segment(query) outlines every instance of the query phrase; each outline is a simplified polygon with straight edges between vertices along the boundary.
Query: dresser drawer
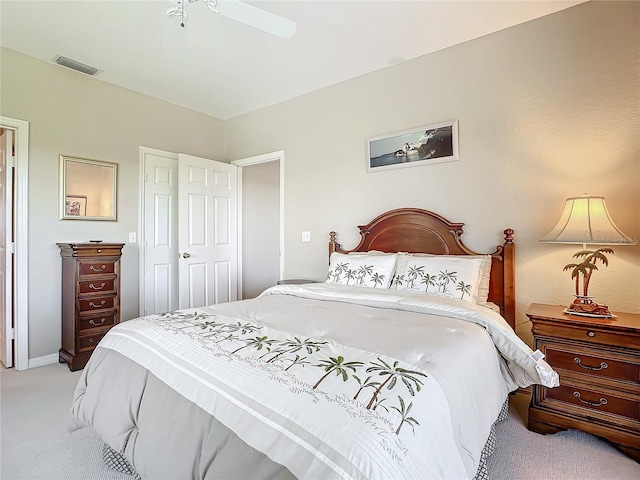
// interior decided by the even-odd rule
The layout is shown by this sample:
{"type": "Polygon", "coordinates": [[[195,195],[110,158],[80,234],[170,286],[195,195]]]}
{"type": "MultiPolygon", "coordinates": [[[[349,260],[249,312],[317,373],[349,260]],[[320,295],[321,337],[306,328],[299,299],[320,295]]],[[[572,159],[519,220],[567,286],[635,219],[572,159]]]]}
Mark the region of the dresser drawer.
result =
{"type": "Polygon", "coordinates": [[[116,323],[116,312],[106,312],[102,315],[93,316],[89,317],[80,317],[78,321],[78,332],[82,334],[86,330],[107,327],[113,327],[116,323]]]}
{"type": "Polygon", "coordinates": [[[110,293],[115,291],[115,284],[116,278],[111,279],[89,280],[79,282],[79,294],[90,293],[95,293],[99,292],[104,293],[110,293]]]}
{"type": "Polygon", "coordinates": [[[555,369],[561,369],[593,376],[618,380],[634,383],[640,386],[640,356],[636,359],[630,357],[620,356],[616,358],[611,354],[608,355],[603,352],[593,352],[586,354],[583,350],[569,346],[551,344],[543,344],[543,347],[547,362],[555,369]]]}
{"type": "Polygon", "coordinates": [[[120,257],[121,253],[121,247],[119,243],[115,245],[98,245],[87,248],[75,249],[74,254],[75,257],[85,257],[108,256],[113,256],[120,257]]]}
{"type": "Polygon", "coordinates": [[[86,299],[79,300],[79,314],[83,316],[89,315],[97,311],[114,309],[116,306],[116,296],[105,296],[103,297],[97,297],[86,299]]]}
{"type": "Polygon", "coordinates": [[[115,262],[111,261],[86,261],[82,260],[78,261],[78,265],[80,276],[87,276],[103,274],[115,274],[115,262]]]}
{"type": "MultiPolygon", "coordinates": [[[[609,418],[612,414],[624,417],[640,423],[640,400],[636,399],[624,398],[608,393],[604,393],[600,392],[596,389],[586,388],[582,386],[574,386],[570,384],[566,384],[550,389],[544,388],[542,404],[544,404],[546,399],[552,399],[565,404],[576,406],[589,411],[589,415],[605,419],[609,418]]],[[[564,411],[566,407],[560,407],[560,411],[564,411]]]]}
{"type": "Polygon", "coordinates": [[[78,336],[78,351],[81,352],[91,350],[95,348],[102,338],[106,335],[107,331],[101,331],[103,332],[95,333],[90,335],[78,336]]]}

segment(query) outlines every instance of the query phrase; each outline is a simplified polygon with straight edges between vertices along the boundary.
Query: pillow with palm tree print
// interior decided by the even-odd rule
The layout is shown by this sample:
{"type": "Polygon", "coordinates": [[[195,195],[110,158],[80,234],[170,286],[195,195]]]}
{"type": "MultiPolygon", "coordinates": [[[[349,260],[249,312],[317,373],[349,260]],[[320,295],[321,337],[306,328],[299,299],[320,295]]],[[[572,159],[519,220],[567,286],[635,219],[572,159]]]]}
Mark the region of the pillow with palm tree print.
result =
{"type": "MultiPolygon", "coordinates": [[[[492,263],[492,256],[487,254],[483,255],[439,255],[442,257],[447,257],[467,259],[478,258],[482,259],[481,274],[478,291],[476,297],[476,303],[480,304],[485,303],[488,301],[492,263]]],[[[416,256],[435,256],[435,254],[409,253],[405,255],[416,256]]]]}
{"type": "Polygon", "coordinates": [[[398,254],[396,273],[391,283],[390,289],[409,291],[460,299],[472,303],[477,303],[478,292],[482,276],[483,259],[439,255],[420,257],[410,255],[398,254]]]}
{"type": "Polygon", "coordinates": [[[377,288],[389,288],[391,280],[395,271],[396,263],[396,255],[369,255],[363,254],[355,255],[351,255],[335,252],[331,254],[329,268],[325,283],[335,283],[347,285],[377,288]]]}

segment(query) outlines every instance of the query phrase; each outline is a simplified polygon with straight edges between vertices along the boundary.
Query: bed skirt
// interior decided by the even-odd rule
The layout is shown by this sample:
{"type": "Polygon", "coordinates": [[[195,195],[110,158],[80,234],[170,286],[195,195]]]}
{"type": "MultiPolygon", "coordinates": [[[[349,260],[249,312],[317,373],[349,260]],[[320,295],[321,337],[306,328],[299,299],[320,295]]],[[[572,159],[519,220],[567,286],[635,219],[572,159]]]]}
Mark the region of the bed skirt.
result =
{"type": "Polygon", "coordinates": [[[507,397],[498,416],[491,428],[489,436],[481,453],[481,458],[479,466],[475,476],[473,480],[489,480],[487,465],[488,458],[495,452],[497,442],[496,425],[508,417],[509,407],[509,400],[507,397]]]}

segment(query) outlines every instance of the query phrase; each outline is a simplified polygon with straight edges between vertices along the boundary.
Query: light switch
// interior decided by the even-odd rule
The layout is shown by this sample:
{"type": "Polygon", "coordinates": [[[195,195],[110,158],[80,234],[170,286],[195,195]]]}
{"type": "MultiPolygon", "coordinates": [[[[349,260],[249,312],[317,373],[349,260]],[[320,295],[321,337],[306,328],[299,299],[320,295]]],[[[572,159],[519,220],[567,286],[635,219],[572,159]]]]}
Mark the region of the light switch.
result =
{"type": "Polygon", "coordinates": [[[301,236],[301,241],[304,242],[310,242],[311,240],[311,232],[309,231],[302,231],[301,236]]]}
{"type": "Polygon", "coordinates": [[[136,232],[129,232],[129,243],[136,243],[137,239],[137,237],[136,232]]]}

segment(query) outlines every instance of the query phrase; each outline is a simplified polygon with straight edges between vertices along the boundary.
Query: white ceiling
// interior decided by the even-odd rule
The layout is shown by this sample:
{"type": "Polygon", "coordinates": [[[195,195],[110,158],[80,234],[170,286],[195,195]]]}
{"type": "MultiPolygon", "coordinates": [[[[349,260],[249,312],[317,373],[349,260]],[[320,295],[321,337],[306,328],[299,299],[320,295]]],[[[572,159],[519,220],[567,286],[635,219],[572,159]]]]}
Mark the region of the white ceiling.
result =
{"type": "Polygon", "coordinates": [[[176,25],[165,24],[165,11],[174,5],[168,0],[141,1],[137,0],[69,1],[0,0],[0,45],[49,62],[59,54],[102,70],[95,78],[222,119],[229,119],[334,84],[573,6],[585,0],[525,1],[303,1],[253,1],[247,2],[297,22],[297,32],[291,40],[284,40],[212,12],[201,2],[187,5],[188,25],[185,32],[176,25]]]}

